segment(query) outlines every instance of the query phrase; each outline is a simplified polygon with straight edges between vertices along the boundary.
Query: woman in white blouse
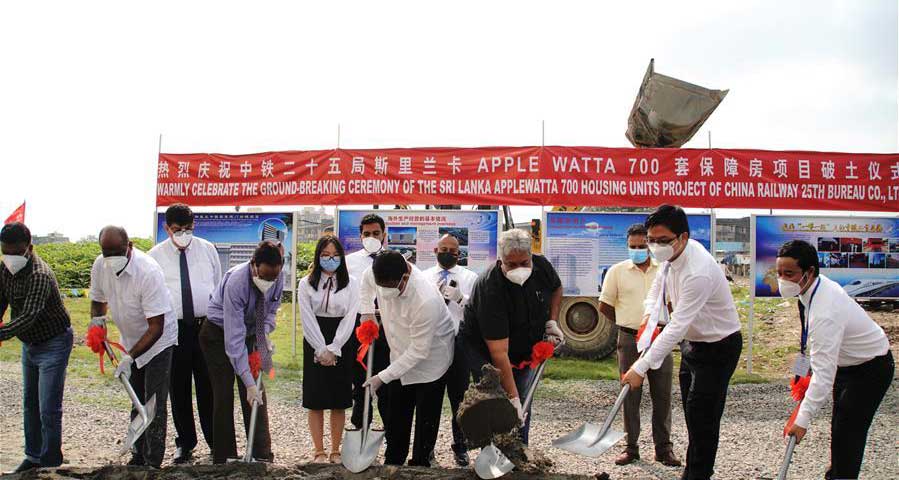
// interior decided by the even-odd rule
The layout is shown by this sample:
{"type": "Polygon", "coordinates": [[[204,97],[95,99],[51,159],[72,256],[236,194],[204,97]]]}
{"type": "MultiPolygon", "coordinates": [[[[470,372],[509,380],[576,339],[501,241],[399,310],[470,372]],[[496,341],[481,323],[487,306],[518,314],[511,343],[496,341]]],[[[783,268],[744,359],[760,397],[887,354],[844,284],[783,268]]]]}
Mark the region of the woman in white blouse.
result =
{"type": "Polygon", "coordinates": [[[355,360],[352,345],[348,340],[352,334],[358,308],[359,288],[358,281],[349,275],[344,256],[344,249],[336,236],[326,235],[319,239],[316,247],[312,272],[300,280],[297,294],[304,334],[303,351],[303,407],[308,409],[308,422],[315,449],[313,463],[341,463],[340,444],[345,421],[345,409],[352,407],[352,365],[355,360]],[[326,456],[323,444],[325,410],[330,410],[331,454],[326,456]]]}

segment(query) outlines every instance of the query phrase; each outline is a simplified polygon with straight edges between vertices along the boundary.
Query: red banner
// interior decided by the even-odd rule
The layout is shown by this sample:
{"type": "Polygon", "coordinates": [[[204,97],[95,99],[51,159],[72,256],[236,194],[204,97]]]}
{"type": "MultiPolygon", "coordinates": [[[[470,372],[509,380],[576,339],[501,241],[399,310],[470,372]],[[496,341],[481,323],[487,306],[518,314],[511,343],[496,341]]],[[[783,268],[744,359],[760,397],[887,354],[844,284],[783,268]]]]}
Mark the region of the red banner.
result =
{"type": "Polygon", "coordinates": [[[26,203],[24,202],[18,208],[11,213],[9,217],[5,220],[4,224],[7,224],[17,222],[24,223],[25,219],[25,215],[26,203]]]}
{"type": "Polygon", "coordinates": [[[160,154],[157,185],[157,206],[181,202],[196,206],[261,205],[433,204],[536,205],[650,207],[665,203],[702,208],[755,208],[899,211],[899,154],[857,154],[792,151],[610,148],[548,146],[544,147],[434,148],[361,150],[286,151],[241,155],[207,154],[160,154]]]}

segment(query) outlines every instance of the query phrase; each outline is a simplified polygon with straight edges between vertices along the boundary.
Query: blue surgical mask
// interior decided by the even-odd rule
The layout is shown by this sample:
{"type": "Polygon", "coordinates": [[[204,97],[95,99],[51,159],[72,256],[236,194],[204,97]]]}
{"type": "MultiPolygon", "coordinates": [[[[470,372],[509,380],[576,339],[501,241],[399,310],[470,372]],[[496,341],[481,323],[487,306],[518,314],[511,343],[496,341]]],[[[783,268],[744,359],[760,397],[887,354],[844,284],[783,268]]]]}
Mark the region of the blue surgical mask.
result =
{"type": "Polygon", "coordinates": [[[329,273],[334,272],[337,270],[341,263],[341,257],[332,257],[328,258],[324,257],[320,257],[319,263],[322,269],[329,273]]]}
{"type": "Polygon", "coordinates": [[[648,258],[648,249],[633,249],[629,248],[628,250],[629,258],[634,264],[639,265],[645,263],[648,258]]]}

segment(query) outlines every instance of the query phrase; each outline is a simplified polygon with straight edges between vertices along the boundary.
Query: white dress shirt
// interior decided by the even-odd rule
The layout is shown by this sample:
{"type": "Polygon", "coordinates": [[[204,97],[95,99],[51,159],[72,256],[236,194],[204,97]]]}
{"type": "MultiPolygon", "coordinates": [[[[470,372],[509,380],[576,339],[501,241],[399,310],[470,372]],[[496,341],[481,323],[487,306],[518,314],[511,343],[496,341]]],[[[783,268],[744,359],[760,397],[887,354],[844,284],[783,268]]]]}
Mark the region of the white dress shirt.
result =
{"type": "Polygon", "coordinates": [[[373,263],[373,259],[364,248],[353,253],[346,255],[345,259],[347,266],[350,275],[357,278],[357,280],[362,278],[364,272],[371,267],[373,263]]]}
{"type": "MultiPolygon", "coordinates": [[[[222,278],[222,269],[217,250],[213,244],[201,238],[193,237],[191,242],[185,250],[187,259],[194,313],[197,318],[206,316],[210,296],[222,278]]],[[[181,284],[180,250],[175,246],[170,238],[150,249],[148,253],[160,266],[164,272],[166,284],[171,294],[173,310],[177,319],[183,319],[183,308],[181,284]]]]}
{"type": "Polygon", "coordinates": [[[425,383],[437,380],[447,371],[453,359],[455,330],[453,321],[442,296],[434,283],[413,265],[407,285],[400,297],[388,298],[379,298],[372,270],[368,269],[364,274],[360,288],[362,301],[361,314],[374,314],[374,298],[377,298],[384,329],[390,349],[390,365],[378,375],[385,384],[400,378],[402,385],[425,383]]]}
{"type": "Polygon", "coordinates": [[[162,270],[155,260],[133,247],[130,260],[122,273],[118,276],[103,265],[103,255],[97,257],[92,267],[91,276],[90,298],[94,301],[108,304],[110,315],[120,333],[121,343],[127,350],[131,350],[149,328],[148,318],[164,314],[164,326],[162,335],[144,354],[135,359],[136,367],[141,368],[163,350],[173,345],[177,345],[178,337],[177,319],[172,308],[171,299],[162,270]]]}
{"type": "MultiPolygon", "coordinates": [[[[478,275],[472,271],[462,266],[457,265],[448,270],[449,273],[445,280],[447,285],[454,279],[463,297],[460,303],[450,301],[447,305],[453,320],[456,333],[458,333],[459,327],[463,319],[464,307],[468,302],[478,275]]],[[[424,275],[436,285],[443,281],[443,276],[441,272],[446,271],[439,264],[423,271],[424,275]]]]}
{"type": "Polygon", "coordinates": [[[808,347],[813,375],[794,423],[806,429],[810,422],[825,401],[832,396],[832,390],[837,368],[859,365],[879,356],[886,354],[889,349],[889,341],[882,328],[876,324],[855,300],[848,295],[840,285],[826,277],[821,275],[807,291],[799,297],[806,309],[806,319],[808,326],[808,347]]]}
{"type": "Polygon", "coordinates": [[[717,342],[740,330],[741,324],[726,277],[711,254],[699,243],[691,239],[680,256],[673,261],[662,263],[662,272],[657,275],[644,304],[645,308],[644,315],[649,315],[656,306],[661,284],[665,280],[665,289],[673,308],[668,324],[652,344],[647,353],[633,364],[634,370],[643,377],[649,369],[657,369],[677,344],[683,339],[695,342],[717,342]],[[667,275],[664,275],[665,263],[669,264],[667,275]]]}
{"type": "Polygon", "coordinates": [[[322,273],[317,290],[312,288],[309,275],[299,281],[297,296],[304,337],[313,349],[317,358],[327,349],[340,358],[342,348],[353,333],[359,301],[359,284],[355,277],[350,276],[348,284],[342,289],[337,291],[337,276],[330,277],[322,273]],[[327,345],[317,320],[317,316],[341,319],[332,343],[327,345]],[[329,286],[328,282],[329,278],[333,279],[329,286]]]}

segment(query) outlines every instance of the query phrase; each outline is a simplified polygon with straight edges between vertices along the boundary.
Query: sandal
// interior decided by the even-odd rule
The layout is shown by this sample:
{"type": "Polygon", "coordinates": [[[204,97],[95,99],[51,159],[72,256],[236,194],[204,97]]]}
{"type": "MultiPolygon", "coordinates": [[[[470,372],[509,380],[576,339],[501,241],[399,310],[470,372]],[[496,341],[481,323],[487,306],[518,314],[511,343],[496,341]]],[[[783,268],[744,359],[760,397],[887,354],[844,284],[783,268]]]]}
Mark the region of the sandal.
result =
{"type": "Polygon", "coordinates": [[[339,452],[331,452],[331,453],[329,457],[330,463],[335,464],[340,464],[342,461],[341,453],[339,452]]]}
{"type": "Polygon", "coordinates": [[[328,463],[328,458],[325,452],[323,451],[316,451],[315,453],[314,451],[314,456],[312,462],[315,463],[328,463]]]}

